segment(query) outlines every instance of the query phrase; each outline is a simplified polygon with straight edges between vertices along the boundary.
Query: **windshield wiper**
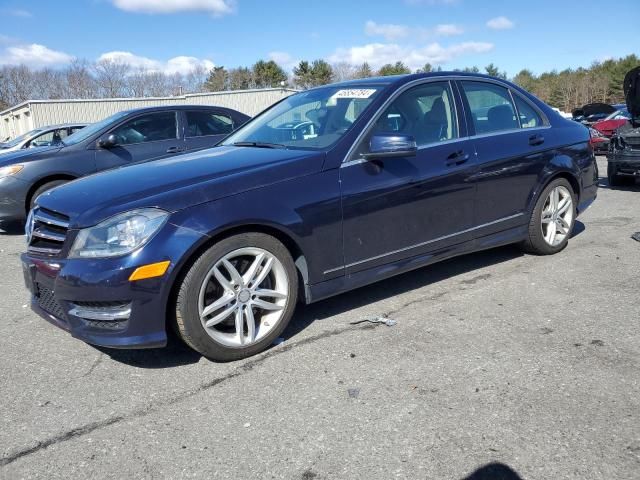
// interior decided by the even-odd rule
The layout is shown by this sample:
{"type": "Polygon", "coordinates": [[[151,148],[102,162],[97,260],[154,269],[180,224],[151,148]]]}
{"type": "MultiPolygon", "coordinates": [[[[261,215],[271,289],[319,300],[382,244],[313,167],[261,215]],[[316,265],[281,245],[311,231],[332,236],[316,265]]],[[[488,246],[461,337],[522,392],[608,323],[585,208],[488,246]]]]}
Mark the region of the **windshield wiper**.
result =
{"type": "Polygon", "coordinates": [[[233,143],[234,146],[245,147],[267,148],[278,149],[286,149],[287,147],[282,144],[271,143],[265,142],[257,142],[245,141],[243,142],[237,142],[233,143]]]}

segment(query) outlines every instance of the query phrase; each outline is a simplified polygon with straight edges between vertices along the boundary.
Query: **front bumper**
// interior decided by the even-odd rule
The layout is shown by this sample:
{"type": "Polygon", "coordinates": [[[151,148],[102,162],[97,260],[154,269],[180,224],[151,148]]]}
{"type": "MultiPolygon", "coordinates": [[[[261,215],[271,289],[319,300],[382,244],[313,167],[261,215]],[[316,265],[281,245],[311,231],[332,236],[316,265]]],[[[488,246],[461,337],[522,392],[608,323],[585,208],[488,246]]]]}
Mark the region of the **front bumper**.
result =
{"type": "Polygon", "coordinates": [[[199,233],[167,224],[146,246],[127,256],[110,259],[72,259],[48,257],[27,253],[21,255],[25,284],[31,293],[31,308],[47,321],[67,331],[73,336],[91,344],[114,348],[152,348],[165,346],[167,342],[166,321],[167,307],[176,275],[190,251],[203,237],[199,233]],[[161,277],[129,282],[129,276],[139,266],[169,259],[171,263],[168,271],[161,277]]]}
{"type": "Polygon", "coordinates": [[[30,184],[12,175],[0,178],[0,220],[13,220],[26,218],[26,200],[30,184]]]}

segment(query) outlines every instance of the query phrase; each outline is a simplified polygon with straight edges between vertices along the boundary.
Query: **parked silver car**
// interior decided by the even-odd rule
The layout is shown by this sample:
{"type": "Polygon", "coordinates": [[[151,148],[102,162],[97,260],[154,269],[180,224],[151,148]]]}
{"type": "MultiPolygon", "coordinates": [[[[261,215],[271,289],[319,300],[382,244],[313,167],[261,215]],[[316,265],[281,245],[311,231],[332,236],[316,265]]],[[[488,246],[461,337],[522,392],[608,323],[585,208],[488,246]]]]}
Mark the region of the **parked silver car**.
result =
{"type": "Polygon", "coordinates": [[[12,140],[0,144],[0,154],[6,153],[22,149],[48,146],[52,146],[60,143],[64,138],[87,126],[83,123],[74,123],[70,124],[64,124],[48,126],[35,129],[21,135],[12,140]]]}

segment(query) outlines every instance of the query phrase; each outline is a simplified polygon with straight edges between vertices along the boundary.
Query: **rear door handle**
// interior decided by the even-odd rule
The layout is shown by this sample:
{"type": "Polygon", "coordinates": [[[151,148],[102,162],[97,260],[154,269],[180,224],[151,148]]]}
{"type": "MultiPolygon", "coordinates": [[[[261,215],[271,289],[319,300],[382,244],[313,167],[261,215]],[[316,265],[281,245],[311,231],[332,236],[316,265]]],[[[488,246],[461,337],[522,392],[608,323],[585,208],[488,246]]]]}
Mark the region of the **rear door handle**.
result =
{"type": "Polygon", "coordinates": [[[530,137],[529,138],[529,145],[534,146],[542,145],[544,142],[544,137],[541,135],[537,134],[530,137]]]}
{"type": "Polygon", "coordinates": [[[460,150],[451,154],[447,157],[446,166],[457,166],[463,164],[469,160],[469,154],[462,150],[460,150]]]}
{"type": "Polygon", "coordinates": [[[173,147],[169,147],[166,151],[166,153],[178,153],[184,150],[182,147],[179,147],[175,146],[173,147]]]}

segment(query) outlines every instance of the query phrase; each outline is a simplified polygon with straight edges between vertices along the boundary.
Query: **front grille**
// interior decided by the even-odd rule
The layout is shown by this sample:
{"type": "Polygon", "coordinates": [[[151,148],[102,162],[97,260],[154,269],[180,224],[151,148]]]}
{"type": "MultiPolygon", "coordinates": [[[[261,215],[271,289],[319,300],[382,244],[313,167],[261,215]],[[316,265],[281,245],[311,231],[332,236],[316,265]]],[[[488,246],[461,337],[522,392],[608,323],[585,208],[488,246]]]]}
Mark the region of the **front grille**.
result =
{"type": "Polygon", "coordinates": [[[67,234],[69,226],[69,217],[54,211],[40,207],[36,207],[30,214],[28,220],[26,228],[28,241],[28,252],[53,256],[59,255],[62,250],[67,234]]]}
{"type": "Polygon", "coordinates": [[[63,309],[54,297],[54,292],[46,287],[39,283],[35,283],[35,296],[37,303],[43,310],[61,320],[66,320],[66,316],[63,309]]]}

